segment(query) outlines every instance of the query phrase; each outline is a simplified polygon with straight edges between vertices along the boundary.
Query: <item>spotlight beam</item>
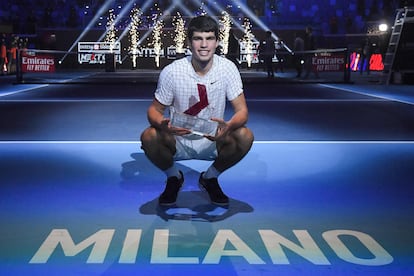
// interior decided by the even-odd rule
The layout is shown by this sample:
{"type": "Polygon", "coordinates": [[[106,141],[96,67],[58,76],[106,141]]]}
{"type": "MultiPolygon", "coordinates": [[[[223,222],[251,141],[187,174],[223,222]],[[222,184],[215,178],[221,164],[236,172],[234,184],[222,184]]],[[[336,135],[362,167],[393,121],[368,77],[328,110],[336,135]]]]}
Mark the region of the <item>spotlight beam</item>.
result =
{"type": "MultiPolygon", "coordinates": [[[[241,7],[242,11],[249,17],[260,27],[264,30],[269,30],[269,28],[244,4],[239,1],[240,0],[235,0],[234,2],[241,7]]],[[[293,51],[284,43],[283,42],[283,46],[289,53],[293,53],[293,51]]],[[[280,40],[279,37],[272,32],[272,37],[276,40],[280,40]]]]}
{"type": "MultiPolygon", "coordinates": [[[[172,13],[171,12],[174,8],[176,5],[171,4],[167,9],[163,15],[162,14],[160,18],[159,19],[159,20],[163,20],[166,16],[166,14],[172,13]]],[[[145,33],[144,33],[140,40],[139,40],[138,44],[140,44],[150,35],[152,31],[151,28],[145,33]]]]}
{"type": "MultiPolygon", "coordinates": [[[[244,31],[244,29],[242,25],[233,17],[231,17],[231,20],[233,24],[234,25],[238,28],[237,29],[244,31]]],[[[225,10],[221,5],[217,3],[217,4],[213,6],[215,10],[216,11],[220,13],[224,10],[225,10]]],[[[194,2],[199,5],[201,5],[202,2],[199,0],[191,0],[194,2]]],[[[214,14],[214,12],[210,10],[212,9],[206,8],[206,11],[211,14],[214,14]]],[[[257,42],[257,39],[255,38],[254,37],[254,41],[257,42]]]]}
{"type": "MultiPolygon", "coordinates": [[[[115,0],[106,0],[82,32],[59,62],[61,63],[71,51],[75,48],[77,44],[99,19],[102,14],[106,13],[115,0]]],[[[244,14],[248,17],[263,30],[268,30],[269,28],[243,3],[239,0],[235,0],[231,3],[240,8],[244,14]]],[[[177,7],[181,10],[185,16],[193,16],[193,13],[184,4],[182,0],[175,1],[172,1],[169,7],[160,16],[159,20],[163,20],[173,9],[177,7]]],[[[225,9],[219,4],[212,5],[214,11],[208,6],[204,4],[204,2],[200,0],[192,0],[190,1],[202,7],[205,12],[209,14],[214,14],[214,12],[222,12],[225,9]]],[[[116,18],[113,24],[115,25],[118,21],[122,19],[135,3],[135,0],[129,0],[116,18]]],[[[141,8],[142,14],[150,7],[153,2],[154,1],[146,0],[141,8]]],[[[232,24],[238,29],[243,30],[243,27],[235,17],[231,17],[232,24]]],[[[151,28],[143,34],[138,42],[140,45],[152,32],[151,28]]],[[[124,29],[117,41],[120,41],[128,32],[131,22],[130,22],[127,28],[124,29]]],[[[98,41],[103,40],[108,30],[108,28],[101,36],[98,41]]],[[[292,54],[292,50],[283,43],[284,48],[292,54]]],[[[272,34],[272,36],[275,40],[279,40],[279,38],[276,34],[272,34]]],[[[257,42],[256,38],[252,39],[257,42]]]]}
{"type": "Polygon", "coordinates": [[[70,52],[75,48],[77,44],[83,37],[92,27],[99,18],[108,8],[115,0],[107,0],[100,8],[98,11],[82,32],[71,46],[67,52],[61,59],[59,62],[62,63],[63,61],[70,52]]]}
{"type": "MultiPolygon", "coordinates": [[[[152,1],[146,1],[142,7],[140,9],[142,14],[149,8],[152,1]]],[[[124,29],[117,41],[120,41],[128,32],[132,22],[130,22],[127,28],[124,29]]],[[[135,0],[130,0],[130,2],[128,4],[129,7],[135,3],[135,0]],[[132,3],[131,5],[129,4],[132,3]]]]}
{"type": "MultiPolygon", "coordinates": [[[[113,21],[113,25],[116,25],[119,21],[120,20],[130,11],[135,2],[134,0],[130,0],[121,10],[121,11],[116,17],[114,23],[113,21]]],[[[108,30],[106,30],[101,36],[98,40],[98,41],[102,41],[106,35],[106,34],[108,30]]],[[[116,40],[119,41],[119,40],[120,39],[116,40]]],[[[124,31],[125,33],[125,30],[124,31]]]]}
{"type": "Polygon", "coordinates": [[[184,5],[183,4],[181,1],[177,1],[176,6],[177,6],[184,12],[185,16],[189,16],[189,17],[193,16],[193,13],[184,5]]]}

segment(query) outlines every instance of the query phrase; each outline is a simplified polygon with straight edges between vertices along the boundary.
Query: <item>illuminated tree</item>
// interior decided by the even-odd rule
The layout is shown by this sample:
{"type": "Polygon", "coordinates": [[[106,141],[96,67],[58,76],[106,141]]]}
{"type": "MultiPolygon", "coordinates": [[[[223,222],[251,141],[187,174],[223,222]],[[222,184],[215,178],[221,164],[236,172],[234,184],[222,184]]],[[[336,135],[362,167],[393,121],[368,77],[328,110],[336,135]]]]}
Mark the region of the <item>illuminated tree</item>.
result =
{"type": "Polygon", "coordinates": [[[105,42],[111,43],[110,44],[110,52],[112,52],[114,48],[114,45],[117,40],[116,33],[115,21],[116,17],[112,8],[110,11],[109,9],[108,21],[107,19],[106,29],[105,42]]]}
{"type": "Polygon", "coordinates": [[[244,31],[244,35],[242,39],[245,45],[246,59],[248,67],[251,67],[251,65],[253,58],[253,42],[254,36],[251,30],[251,24],[249,19],[247,18],[245,18],[243,25],[244,31]]]}
{"type": "Polygon", "coordinates": [[[175,35],[174,40],[177,54],[181,54],[185,53],[184,45],[186,36],[185,29],[185,22],[179,12],[177,12],[177,16],[175,16],[172,23],[174,27],[175,35]]]}
{"type": "Polygon", "coordinates": [[[139,8],[135,7],[131,10],[130,16],[131,22],[129,26],[129,38],[130,42],[129,51],[131,55],[133,69],[137,67],[137,52],[139,45],[139,34],[138,27],[140,26],[141,22],[140,16],[142,14],[139,8]]]}
{"type": "Polygon", "coordinates": [[[162,47],[162,42],[161,38],[162,34],[162,29],[164,25],[162,19],[156,19],[154,23],[153,29],[153,33],[152,44],[154,48],[155,54],[155,59],[156,67],[158,68],[160,65],[160,58],[162,47]]]}
{"type": "Polygon", "coordinates": [[[225,55],[229,52],[228,51],[229,33],[231,28],[231,18],[229,14],[225,11],[222,12],[222,17],[220,20],[221,29],[220,30],[220,40],[222,43],[222,50],[224,55],[225,55]]]}

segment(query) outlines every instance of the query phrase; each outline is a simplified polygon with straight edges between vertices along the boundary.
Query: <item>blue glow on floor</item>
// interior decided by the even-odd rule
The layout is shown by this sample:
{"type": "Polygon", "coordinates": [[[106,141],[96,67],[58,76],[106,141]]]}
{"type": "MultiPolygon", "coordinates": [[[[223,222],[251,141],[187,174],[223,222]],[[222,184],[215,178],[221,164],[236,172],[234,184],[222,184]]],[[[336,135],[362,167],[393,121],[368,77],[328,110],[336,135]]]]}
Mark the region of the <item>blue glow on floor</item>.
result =
{"type": "MultiPolygon", "coordinates": [[[[177,205],[172,208],[160,208],[157,204],[158,195],[162,191],[165,179],[163,174],[147,161],[137,143],[94,142],[46,142],[40,143],[16,142],[0,143],[0,216],[2,223],[0,230],[0,275],[178,275],[210,274],[233,275],[350,275],[407,275],[414,272],[412,261],[414,197],[414,143],[349,142],[320,142],[316,143],[266,142],[255,143],[251,151],[243,161],[220,177],[221,186],[231,199],[230,206],[226,208],[211,205],[205,193],[198,190],[197,181],[200,172],[208,167],[209,161],[180,161],[180,169],[185,173],[185,185],[179,195],[177,205]],[[271,231],[295,244],[300,245],[299,237],[309,236],[316,246],[309,260],[291,249],[282,247],[288,264],[275,263],[259,231],[271,231]],[[393,258],[389,264],[368,265],[370,260],[387,261],[387,255],[375,255],[353,235],[342,235],[341,240],[353,255],[350,262],[337,254],[333,242],[323,235],[332,236],[335,230],[350,231],[371,237],[374,245],[378,244],[393,258]],[[52,231],[66,229],[75,245],[57,246],[44,263],[30,263],[52,231]],[[97,233],[112,233],[107,251],[102,261],[87,263],[88,258],[95,256],[92,244],[81,250],[83,242],[97,233]],[[133,241],[125,248],[127,234],[140,240],[135,251],[133,241]],[[80,250],[71,256],[61,248],[80,250]],[[125,263],[127,256],[134,256],[132,263],[125,263]],[[156,263],[155,251],[162,255],[157,258],[163,263],[156,263]],[[218,240],[218,236],[227,242],[223,246],[218,240]],[[360,260],[366,264],[357,264],[351,261],[360,260]],[[167,247],[168,257],[161,254],[167,247]],[[315,263],[319,250],[319,263],[315,263]],[[323,264],[323,256],[328,263],[323,264]]],[[[97,241],[105,240],[103,234],[97,241]]]]}

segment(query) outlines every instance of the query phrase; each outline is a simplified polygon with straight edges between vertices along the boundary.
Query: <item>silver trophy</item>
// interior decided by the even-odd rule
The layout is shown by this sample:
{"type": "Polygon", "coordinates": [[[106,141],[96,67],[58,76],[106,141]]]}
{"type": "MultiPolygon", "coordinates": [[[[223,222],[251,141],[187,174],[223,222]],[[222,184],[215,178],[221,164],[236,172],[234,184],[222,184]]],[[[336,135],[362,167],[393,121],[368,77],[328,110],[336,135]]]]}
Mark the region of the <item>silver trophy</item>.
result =
{"type": "Polygon", "coordinates": [[[204,136],[207,135],[211,136],[215,136],[217,131],[218,123],[214,121],[190,115],[184,113],[178,112],[172,109],[170,113],[170,122],[171,126],[175,127],[182,128],[189,130],[193,134],[200,136],[204,136]]]}

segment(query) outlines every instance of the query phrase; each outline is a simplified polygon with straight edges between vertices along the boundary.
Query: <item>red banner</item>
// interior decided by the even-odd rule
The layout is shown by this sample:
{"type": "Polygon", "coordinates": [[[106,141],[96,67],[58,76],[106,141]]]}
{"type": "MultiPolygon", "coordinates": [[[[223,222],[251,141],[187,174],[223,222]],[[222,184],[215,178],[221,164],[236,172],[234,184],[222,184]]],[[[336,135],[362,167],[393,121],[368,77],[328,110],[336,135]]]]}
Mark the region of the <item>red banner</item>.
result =
{"type": "Polygon", "coordinates": [[[48,72],[52,73],[55,72],[55,62],[54,57],[50,56],[43,55],[39,56],[33,55],[34,56],[24,55],[22,57],[22,71],[25,72],[48,72]]]}
{"type": "Polygon", "coordinates": [[[315,70],[320,72],[327,71],[334,72],[339,71],[343,71],[345,68],[345,63],[346,63],[344,54],[322,53],[320,54],[316,54],[318,55],[312,57],[312,65],[314,69],[315,70]]]}

